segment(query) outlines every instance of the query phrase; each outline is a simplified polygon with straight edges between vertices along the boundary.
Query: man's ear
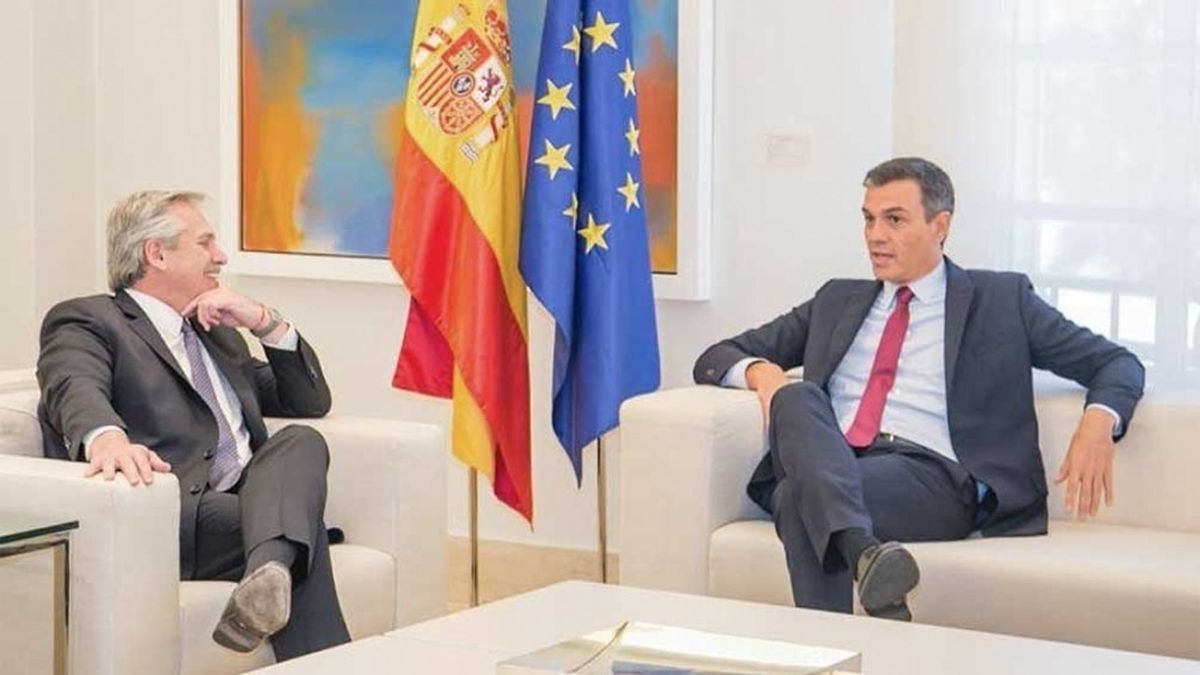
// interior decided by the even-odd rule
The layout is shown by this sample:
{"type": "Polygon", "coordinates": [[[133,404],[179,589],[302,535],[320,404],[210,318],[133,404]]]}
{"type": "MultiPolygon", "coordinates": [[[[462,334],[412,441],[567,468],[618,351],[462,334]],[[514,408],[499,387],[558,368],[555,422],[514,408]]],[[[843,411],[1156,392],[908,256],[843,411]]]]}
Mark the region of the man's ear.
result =
{"type": "Polygon", "coordinates": [[[941,211],[935,216],[934,223],[940,244],[944,248],[951,227],[952,215],[949,211],[941,211]]]}
{"type": "Polygon", "coordinates": [[[166,265],[165,256],[165,247],[163,241],[156,239],[149,239],[143,245],[142,255],[146,265],[161,270],[165,269],[166,265]]]}

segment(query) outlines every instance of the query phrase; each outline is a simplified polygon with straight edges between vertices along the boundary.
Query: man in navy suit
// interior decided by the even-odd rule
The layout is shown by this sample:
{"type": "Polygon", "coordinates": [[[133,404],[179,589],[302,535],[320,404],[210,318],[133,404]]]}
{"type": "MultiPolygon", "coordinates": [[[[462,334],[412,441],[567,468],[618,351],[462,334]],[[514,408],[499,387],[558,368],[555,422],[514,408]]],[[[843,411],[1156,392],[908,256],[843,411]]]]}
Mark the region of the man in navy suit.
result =
{"type": "Polygon", "coordinates": [[[1018,273],[964,270],[942,255],[954,208],[953,186],[945,171],[921,158],[896,158],[874,167],[865,177],[864,232],[875,280],[829,280],[810,300],[766,324],[711,346],[695,363],[695,381],[756,390],[768,431],[769,450],[748,485],[749,496],[771,514],[785,549],[796,606],[850,612],[852,580],[857,581],[860,603],[870,615],[910,621],[907,596],[920,579],[916,561],[898,541],[959,540],[978,530],[983,536],[1044,534],[1047,530],[1046,483],[1039,448],[1030,369],[1046,369],[1087,387],[1087,403],[1055,482],[1066,483],[1066,507],[1082,519],[1096,514],[1102,501],[1112,504],[1114,443],[1126,433],[1143,388],[1144,370],[1137,358],[1125,349],[1071,322],[1037,295],[1027,277],[1018,273]],[[803,381],[788,384],[784,371],[803,365],[803,381]]]}

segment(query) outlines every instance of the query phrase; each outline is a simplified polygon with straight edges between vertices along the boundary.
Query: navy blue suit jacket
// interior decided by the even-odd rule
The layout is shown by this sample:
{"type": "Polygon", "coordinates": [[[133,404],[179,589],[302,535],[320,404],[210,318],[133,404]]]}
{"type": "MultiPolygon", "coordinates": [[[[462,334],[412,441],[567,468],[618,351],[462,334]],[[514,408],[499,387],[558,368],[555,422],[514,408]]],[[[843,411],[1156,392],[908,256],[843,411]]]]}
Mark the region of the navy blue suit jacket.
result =
{"type": "MultiPolygon", "coordinates": [[[[1046,478],[1040,455],[1031,368],[1045,369],[1077,382],[1087,388],[1087,403],[1101,403],[1115,410],[1123,420],[1122,434],[1128,429],[1143,389],[1144,369],[1133,353],[1070,321],[1036,294],[1028,278],[1020,273],[964,270],[947,260],[945,347],[947,412],[951,441],[960,462],[971,474],[991,487],[998,503],[982,529],[984,535],[1041,534],[1046,532],[1046,478]]],[[[872,280],[831,280],[812,299],[764,325],[713,345],[702,354],[695,365],[694,380],[701,384],[718,384],[728,369],[744,357],[761,357],[788,369],[804,365],[804,379],[827,389],[830,378],[849,348],[882,285],[872,280]]],[[[768,510],[776,479],[768,456],[755,471],[747,490],[752,499],[768,510]]]]}

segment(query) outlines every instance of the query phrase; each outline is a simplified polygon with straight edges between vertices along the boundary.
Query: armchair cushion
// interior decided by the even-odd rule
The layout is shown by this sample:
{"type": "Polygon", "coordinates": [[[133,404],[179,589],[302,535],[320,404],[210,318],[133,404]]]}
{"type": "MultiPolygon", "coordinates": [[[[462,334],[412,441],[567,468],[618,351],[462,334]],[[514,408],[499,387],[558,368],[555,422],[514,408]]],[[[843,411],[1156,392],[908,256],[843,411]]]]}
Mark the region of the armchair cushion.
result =
{"type": "Polygon", "coordinates": [[[42,457],[42,435],[36,413],[38,401],[38,393],[36,389],[13,392],[0,393],[0,455],[20,455],[34,457],[42,457]]]}

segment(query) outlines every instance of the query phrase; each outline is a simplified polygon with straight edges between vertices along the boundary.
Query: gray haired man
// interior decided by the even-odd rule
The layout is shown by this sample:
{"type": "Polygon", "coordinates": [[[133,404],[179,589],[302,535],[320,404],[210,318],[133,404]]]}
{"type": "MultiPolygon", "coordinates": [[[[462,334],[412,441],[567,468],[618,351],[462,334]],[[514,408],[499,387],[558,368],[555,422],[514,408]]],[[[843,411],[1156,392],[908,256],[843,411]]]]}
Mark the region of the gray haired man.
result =
{"type": "Polygon", "coordinates": [[[132,486],[153,482],[155,473],[174,472],[181,487],[180,562],[182,578],[240,580],[212,636],[219,644],[248,653],[270,635],[277,659],[286,659],[349,641],[332,576],[328,537],[323,520],[328,452],[323,437],[309,427],[294,424],[268,437],[263,416],[318,417],[329,412],[331,396],[315,352],[279,312],[219,284],[218,277],[227,259],[199,206],[203,196],[190,192],[149,191],[132,194],[114,207],[107,224],[109,286],[114,293],[67,300],[50,309],[42,325],[37,373],[42,394],[39,410],[47,456],[88,462],[87,475],[112,480],[119,472],[132,486]],[[262,342],[267,361],[253,359],[237,328],[245,328],[262,342]]]}

